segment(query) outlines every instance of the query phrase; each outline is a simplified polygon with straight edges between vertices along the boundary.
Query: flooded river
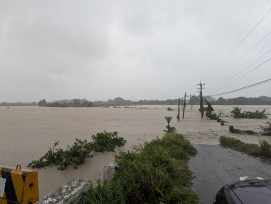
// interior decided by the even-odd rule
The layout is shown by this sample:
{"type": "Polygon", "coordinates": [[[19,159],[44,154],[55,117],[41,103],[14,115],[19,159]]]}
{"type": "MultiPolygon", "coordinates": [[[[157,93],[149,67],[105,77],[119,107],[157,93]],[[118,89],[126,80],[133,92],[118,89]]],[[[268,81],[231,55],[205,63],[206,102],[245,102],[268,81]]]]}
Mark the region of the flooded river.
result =
{"type": "MultiPolygon", "coordinates": [[[[20,163],[24,169],[28,163],[35,159],[40,158],[55,142],[60,141],[60,147],[64,147],[73,143],[76,138],[90,140],[92,135],[102,131],[118,131],[120,136],[125,138],[128,141],[122,149],[128,149],[137,144],[162,136],[166,125],[165,116],[173,116],[171,126],[176,127],[178,132],[184,134],[187,139],[196,144],[218,144],[218,138],[223,135],[238,138],[246,142],[256,143],[263,138],[271,141],[269,137],[260,136],[236,135],[229,133],[228,129],[228,125],[233,125],[238,128],[260,131],[259,125],[264,125],[268,119],[234,119],[229,116],[233,106],[213,106],[217,113],[222,112],[223,119],[229,122],[222,126],[215,121],[200,118],[199,107],[195,106],[192,110],[188,106],[185,114],[185,118],[178,122],[176,118],[177,112],[177,106],[136,106],[138,107],[102,108],[57,108],[35,107],[0,107],[0,165],[9,166],[15,166],[20,163]],[[173,111],[167,111],[167,107],[173,108],[173,111]]],[[[78,167],[78,169],[69,168],[63,171],[57,170],[56,167],[49,167],[38,170],[39,176],[40,197],[50,193],[63,184],[74,178],[83,178],[95,181],[102,177],[102,170],[105,165],[113,161],[115,153],[109,152],[105,153],[95,153],[93,158],[87,159],[85,164],[78,167]]],[[[271,106],[243,106],[241,110],[261,110],[265,108],[267,114],[271,114],[271,106]]],[[[268,115],[270,120],[271,115],[268,115]]]]}

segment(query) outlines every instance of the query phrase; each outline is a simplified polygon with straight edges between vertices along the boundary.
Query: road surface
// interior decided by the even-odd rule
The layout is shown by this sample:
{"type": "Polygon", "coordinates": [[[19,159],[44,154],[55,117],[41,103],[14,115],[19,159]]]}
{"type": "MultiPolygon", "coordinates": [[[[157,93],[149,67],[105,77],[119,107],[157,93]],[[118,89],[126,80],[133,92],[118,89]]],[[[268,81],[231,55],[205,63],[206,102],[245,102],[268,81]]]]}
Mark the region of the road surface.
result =
{"type": "Polygon", "coordinates": [[[271,164],[261,162],[258,158],[254,158],[245,154],[240,153],[229,149],[214,145],[208,145],[198,144],[194,147],[198,150],[198,153],[195,157],[191,157],[189,161],[189,166],[190,170],[194,172],[193,189],[195,191],[199,194],[200,202],[205,204],[212,203],[214,199],[216,192],[225,184],[237,181],[242,177],[247,176],[251,179],[255,179],[257,177],[261,177],[265,179],[271,179],[271,164]]]}

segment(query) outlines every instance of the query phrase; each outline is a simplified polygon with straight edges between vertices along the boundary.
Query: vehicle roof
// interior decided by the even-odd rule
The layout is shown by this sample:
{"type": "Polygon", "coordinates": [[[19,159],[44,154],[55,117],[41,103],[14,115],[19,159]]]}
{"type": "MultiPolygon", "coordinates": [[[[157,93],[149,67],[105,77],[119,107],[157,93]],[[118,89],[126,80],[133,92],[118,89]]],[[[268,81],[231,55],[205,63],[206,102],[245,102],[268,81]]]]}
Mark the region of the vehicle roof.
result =
{"type": "Polygon", "coordinates": [[[234,183],[230,185],[229,184],[229,188],[241,202],[242,203],[248,204],[253,203],[259,203],[263,204],[268,203],[270,204],[271,200],[271,180],[249,180],[245,181],[242,181],[234,183]]]}

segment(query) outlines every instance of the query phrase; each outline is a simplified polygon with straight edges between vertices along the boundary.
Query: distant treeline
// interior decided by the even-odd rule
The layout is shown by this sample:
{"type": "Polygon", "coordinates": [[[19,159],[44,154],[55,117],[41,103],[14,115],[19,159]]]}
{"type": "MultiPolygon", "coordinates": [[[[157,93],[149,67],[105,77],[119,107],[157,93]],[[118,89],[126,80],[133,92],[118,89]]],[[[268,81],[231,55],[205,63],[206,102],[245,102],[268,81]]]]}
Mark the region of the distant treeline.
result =
{"type": "Polygon", "coordinates": [[[35,102],[28,103],[20,102],[16,102],[12,103],[8,102],[2,102],[1,104],[0,102],[0,106],[37,106],[37,103],[35,102]]]}
{"type": "Polygon", "coordinates": [[[53,102],[49,102],[49,103],[44,99],[38,102],[39,107],[40,106],[47,107],[94,107],[95,105],[91,102],[84,99],[80,99],[66,100],[59,101],[53,102]]]}
{"type": "MultiPolygon", "coordinates": [[[[45,107],[84,107],[107,106],[120,106],[143,105],[178,105],[178,99],[158,100],[140,100],[138,101],[126,100],[118,96],[117,98],[106,101],[96,101],[92,102],[85,99],[60,100],[58,101],[48,102],[44,99],[38,102],[26,103],[19,102],[15,103],[10,103],[4,102],[0,103],[0,106],[35,106],[37,105],[45,107]]],[[[207,96],[206,99],[211,102],[212,105],[271,105],[271,97],[262,96],[257,98],[250,98],[242,97],[227,99],[221,97],[217,99],[212,98],[207,96]]],[[[192,96],[187,100],[186,104],[199,105],[200,100],[198,96],[192,96]]]]}
{"type": "Polygon", "coordinates": [[[271,97],[261,96],[262,97],[254,98],[239,97],[237,98],[225,99],[221,97],[216,100],[212,100],[212,104],[215,105],[271,105],[271,97]]]}
{"type": "Polygon", "coordinates": [[[136,101],[126,100],[120,97],[116,97],[118,98],[107,100],[109,101],[94,101],[93,103],[97,106],[122,106],[139,105],[174,105],[178,104],[178,99],[159,100],[142,100],[136,101]]]}
{"type": "MultiPolygon", "coordinates": [[[[120,106],[139,105],[177,105],[178,103],[178,99],[158,100],[142,100],[138,101],[124,100],[123,98],[117,97],[117,98],[106,101],[99,101],[93,102],[95,105],[100,106],[120,106]]],[[[216,100],[216,99],[207,96],[206,99],[210,101],[211,101],[212,105],[271,105],[271,97],[262,96],[257,98],[250,98],[242,97],[227,99],[225,99],[221,97],[216,100]]],[[[191,96],[186,102],[186,104],[197,105],[199,105],[201,99],[197,96],[191,96]]],[[[183,103],[182,101],[181,99],[181,103],[183,103]]]]}

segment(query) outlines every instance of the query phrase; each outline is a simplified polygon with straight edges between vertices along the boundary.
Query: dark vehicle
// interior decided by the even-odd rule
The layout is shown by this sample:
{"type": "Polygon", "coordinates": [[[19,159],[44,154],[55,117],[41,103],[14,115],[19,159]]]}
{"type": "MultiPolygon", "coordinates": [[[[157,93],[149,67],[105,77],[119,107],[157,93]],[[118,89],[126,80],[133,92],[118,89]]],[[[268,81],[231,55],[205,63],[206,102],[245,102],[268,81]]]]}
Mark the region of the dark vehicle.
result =
{"type": "Polygon", "coordinates": [[[246,181],[241,181],[226,185],[222,187],[216,195],[215,199],[214,204],[271,204],[271,180],[244,180],[246,181]]]}

